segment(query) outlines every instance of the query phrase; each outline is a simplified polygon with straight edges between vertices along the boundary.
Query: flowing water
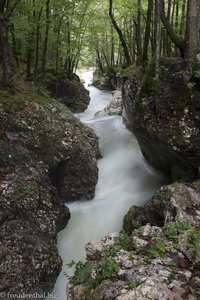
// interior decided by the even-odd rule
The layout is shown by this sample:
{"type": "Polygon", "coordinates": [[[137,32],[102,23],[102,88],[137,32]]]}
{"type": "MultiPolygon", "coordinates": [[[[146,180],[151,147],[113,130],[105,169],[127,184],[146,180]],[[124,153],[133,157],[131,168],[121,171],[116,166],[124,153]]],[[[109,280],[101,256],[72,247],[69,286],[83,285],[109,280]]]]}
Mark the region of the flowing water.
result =
{"type": "Polygon", "coordinates": [[[98,240],[106,234],[110,232],[120,231],[122,227],[123,217],[132,205],[141,205],[148,201],[155,192],[164,181],[162,175],[154,170],[144,159],[142,155],[136,139],[132,133],[126,129],[120,116],[95,116],[95,113],[107,106],[112,98],[111,92],[101,91],[91,86],[86,86],[92,78],[92,72],[84,72],[83,76],[85,81],[85,85],[90,92],[91,100],[89,107],[85,112],[78,115],[80,120],[95,130],[100,139],[100,148],[103,158],[99,160],[98,164],[99,170],[99,177],[96,189],[95,198],[91,201],[76,202],[68,204],[71,214],[71,218],[66,228],[58,234],[58,247],[59,253],[63,261],[63,269],[57,280],[54,291],[57,300],[66,300],[66,286],[67,280],[64,276],[64,272],[70,273],[72,271],[67,269],[66,264],[73,260],[77,261],[85,259],[84,245],[91,240],[98,240]]]}

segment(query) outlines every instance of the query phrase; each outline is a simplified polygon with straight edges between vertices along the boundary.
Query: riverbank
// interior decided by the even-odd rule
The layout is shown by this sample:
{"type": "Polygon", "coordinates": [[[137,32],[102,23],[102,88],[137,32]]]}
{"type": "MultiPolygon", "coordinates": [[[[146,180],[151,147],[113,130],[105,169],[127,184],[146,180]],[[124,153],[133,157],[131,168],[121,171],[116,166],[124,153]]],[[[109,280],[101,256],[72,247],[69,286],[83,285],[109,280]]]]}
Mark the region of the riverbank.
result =
{"type": "Polygon", "coordinates": [[[97,160],[99,156],[98,139],[92,130],[80,123],[66,107],[49,96],[45,89],[31,83],[18,79],[14,93],[1,92],[0,103],[0,121],[1,125],[0,134],[0,199],[1,213],[0,217],[1,237],[1,255],[2,259],[0,291],[7,299],[6,295],[24,293],[29,295],[34,293],[43,294],[50,292],[61,269],[62,263],[57,250],[57,233],[65,227],[70,217],[69,209],[63,204],[67,201],[93,198],[98,175],[97,160]]]}
{"type": "MultiPolygon", "coordinates": [[[[125,218],[123,227],[125,232],[113,234],[106,236],[99,242],[89,242],[86,246],[86,263],[73,264],[76,270],[68,286],[69,300],[88,299],[111,299],[126,300],[175,298],[180,299],[198,299],[200,294],[199,285],[199,277],[200,241],[199,230],[200,192],[199,181],[194,181],[198,176],[197,171],[199,164],[198,150],[199,145],[198,136],[198,97],[197,89],[194,85],[185,87],[187,92],[184,96],[190,98],[181,104],[180,96],[178,103],[174,103],[175,99],[171,99],[176,110],[169,109],[171,100],[164,104],[161,99],[159,104],[153,97],[153,85],[148,85],[146,81],[141,81],[151,90],[145,90],[145,99],[138,96],[144,92],[139,85],[137,75],[126,82],[123,92],[125,109],[123,114],[130,129],[140,135],[139,140],[141,148],[148,160],[161,169],[171,176],[172,181],[179,180],[173,184],[161,187],[152,200],[143,206],[132,206],[125,218]],[[141,127],[152,139],[144,139],[137,127],[141,127]],[[165,119],[161,118],[166,112],[168,121],[157,127],[165,119]],[[180,124],[180,129],[176,126],[171,124],[180,124]],[[193,103],[194,97],[197,102],[193,103]],[[155,106],[160,108],[155,110],[155,106]],[[168,139],[173,136],[172,140],[168,139]]],[[[161,85],[162,89],[159,93],[159,98],[164,93],[165,98],[176,92],[173,81],[170,89],[171,80],[168,80],[165,85],[161,85]],[[166,94],[162,90],[169,89],[172,93],[166,94]]],[[[174,75],[178,81],[184,83],[180,69],[174,75]]],[[[169,70],[163,69],[161,76],[165,77],[169,70]]]]}

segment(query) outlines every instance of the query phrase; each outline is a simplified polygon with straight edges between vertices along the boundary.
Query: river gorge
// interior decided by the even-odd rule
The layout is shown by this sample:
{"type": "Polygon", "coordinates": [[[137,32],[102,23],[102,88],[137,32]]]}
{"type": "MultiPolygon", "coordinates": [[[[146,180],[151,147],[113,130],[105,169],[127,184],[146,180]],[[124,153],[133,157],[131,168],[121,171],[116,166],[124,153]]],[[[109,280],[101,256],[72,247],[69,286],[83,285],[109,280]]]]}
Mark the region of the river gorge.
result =
{"type": "Polygon", "coordinates": [[[99,176],[94,199],[90,201],[85,200],[80,202],[67,203],[71,213],[71,218],[66,228],[58,234],[58,247],[59,253],[63,261],[63,268],[57,281],[54,290],[57,299],[62,300],[66,299],[66,286],[67,280],[63,273],[65,272],[69,275],[73,272],[65,266],[72,260],[76,261],[85,259],[84,245],[91,240],[97,240],[110,232],[120,231],[122,227],[123,217],[132,205],[141,205],[148,201],[159,187],[166,181],[162,174],[154,170],[144,159],[136,139],[132,133],[126,129],[121,116],[94,115],[108,105],[112,98],[111,92],[99,90],[95,87],[90,85],[92,78],[92,71],[88,71],[81,74],[81,78],[84,79],[86,88],[90,91],[91,102],[85,112],[77,115],[78,118],[88,126],[92,128],[99,137],[100,149],[103,158],[99,160],[98,164],[99,170],[99,176]]]}

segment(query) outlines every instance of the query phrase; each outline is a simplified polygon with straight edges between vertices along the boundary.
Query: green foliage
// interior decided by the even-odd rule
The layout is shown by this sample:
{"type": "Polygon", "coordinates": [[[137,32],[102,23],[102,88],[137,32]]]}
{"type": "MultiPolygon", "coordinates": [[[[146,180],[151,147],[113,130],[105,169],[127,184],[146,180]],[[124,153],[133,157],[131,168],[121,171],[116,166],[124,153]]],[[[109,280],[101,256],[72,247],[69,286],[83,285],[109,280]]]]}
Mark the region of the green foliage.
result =
{"type": "Polygon", "coordinates": [[[150,258],[154,258],[159,257],[164,258],[166,256],[165,253],[165,244],[162,240],[158,240],[154,242],[149,246],[149,248],[147,250],[148,254],[149,252],[150,258]]]}
{"type": "Polygon", "coordinates": [[[188,253],[192,255],[195,258],[200,258],[200,231],[197,229],[193,227],[191,227],[185,232],[187,233],[189,237],[188,241],[187,248],[188,253]]]}
{"type": "Polygon", "coordinates": [[[161,235],[160,233],[156,236],[155,237],[155,243],[153,243],[152,247],[151,245],[149,251],[152,255],[156,256],[157,255],[163,257],[164,257],[165,253],[165,246],[164,239],[170,240],[173,244],[173,247],[178,250],[179,248],[180,243],[181,245],[183,239],[187,236],[187,244],[186,251],[195,258],[199,258],[200,256],[200,233],[199,229],[194,227],[195,226],[190,225],[180,222],[173,222],[171,223],[170,223],[163,229],[161,235]]]}
{"type": "Polygon", "coordinates": [[[85,284],[87,288],[85,290],[85,295],[89,294],[91,290],[100,284],[102,280],[109,279],[113,277],[119,270],[119,268],[118,264],[114,258],[113,257],[116,253],[118,249],[119,248],[115,247],[111,246],[112,247],[106,247],[103,252],[102,255],[101,259],[98,261],[89,261],[85,262],[77,261],[79,262],[72,261],[66,265],[70,268],[75,268],[75,271],[73,276],[69,276],[66,272],[64,276],[68,277],[71,282],[75,284],[85,284]]]}
{"type": "Polygon", "coordinates": [[[111,257],[104,255],[103,256],[99,263],[98,262],[97,274],[98,282],[100,282],[105,279],[110,279],[113,275],[119,271],[119,267],[117,262],[111,257]]]}
{"type": "Polygon", "coordinates": [[[132,238],[133,237],[131,237],[125,232],[124,231],[120,232],[120,233],[116,244],[121,248],[126,249],[124,250],[131,251],[136,249],[136,248],[135,244],[132,238]]]}
{"type": "Polygon", "coordinates": [[[194,70],[194,78],[198,80],[200,80],[200,70],[196,70],[195,72],[194,70]]]}
{"type": "Polygon", "coordinates": [[[80,284],[87,283],[90,279],[91,272],[94,267],[94,262],[89,261],[85,262],[80,262],[82,261],[75,262],[73,259],[71,262],[66,265],[70,268],[75,268],[75,272],[73,276],[74,277],[69,277],[66,272],[65,275],[65,276],[71,279],[71,281],[75,284],[80,284]]]}
{"type": "Polygon", "coordinates": [[[125,282],[128,287],[129,291],[130,290],[137,288],[140,284],[140,282],[127,280],[125,282]]]}

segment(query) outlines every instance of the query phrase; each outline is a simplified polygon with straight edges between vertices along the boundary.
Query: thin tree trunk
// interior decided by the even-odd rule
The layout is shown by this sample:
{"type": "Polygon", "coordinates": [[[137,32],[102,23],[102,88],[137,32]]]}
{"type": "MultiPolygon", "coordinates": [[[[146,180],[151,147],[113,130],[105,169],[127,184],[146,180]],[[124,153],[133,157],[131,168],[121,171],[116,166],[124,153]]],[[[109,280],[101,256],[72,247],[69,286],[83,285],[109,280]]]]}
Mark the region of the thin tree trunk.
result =
{"type": "Polygon", "coordinates": [[[185,55],[184,55],[186,63],[186,70],[190,73],[188,74],[192,74],[193,70],[194,63],[196,59],[197,50],[198,38],[198,0],[190,0],[189,2],[188,0],[187,18],[186,31],[186,35],[185,42],[186,40],[185,47],[185,55]]]}
{"type": "MultiPolygon", "coordinates": [[[[171,55],[171,39],[170,39],[168,34],[165,34],[166,38],[166,46],[167,56],[170,57],[171,55]]],[[[168,2],[167,11],[167,18],[169,21],[170,22],[171,13],[172,1],[173,0],[169,0],[168,2]]]]}
{"type": "Polygon", "coordinates": [[[26,74],[28,81],[31,77],[31,69],[32,53],[32,37],[30,36],[28,36],[28,40],[27,53],[27,66],[26,73],[27,75],[26,74]]]}
{"type": "Polygon", "coordinates": [[[148,47],[150,38],[151,22],[153,6],[153,0],[148,0],[148,4],[147,17],[145,33],[144,40],[143,49],[142,62],[145,63],[148,59],[148,47]]]}
{"type": "Polygon", "coordinates": [[[113,27],[111,23],[111,66],[113,67],[115,64],[115,47],[114,34],[113,27]]]}
{"type": "Polygon", "coordinates": [[[178,36],[176,34],[171,25],[169,21],[165,15],[164,4],[164,0],[160,0],[160,17],[167,32],[169,36],[172,41],[180,51],[182,56],[184,57],[184,41],[178,36]]]}
{"type": "Polygon", "coordinates": [[[67,52],[66,65],[65,63],[66,67],[66,72],[68,77],[70,78],[71,74],[71,38],[70,25],[70,21],[68,16],[67,15],[68,20],[67,18],[67,52]]]}
{"type": "Polygon", "coordinates": [[[112,69],[109,62],[109,59],[106,54],[103,48],[102,49],[102,53],[103,55],[108,68],[109,72],[112,72],[112,69]]]}
{"type": "Polygon", "coordinates": [[[50,0],[46,0],[46,27],[45,32],[44,47],[43,51],[42,66],[42,74],[43,78],[45,78],[46,72],[46,65],[47,57],[48,43],[48,39],[50,24],[50,0]]]}
{"type": "Polygon", "coordinates": [[[62,22],[64,15],[62,15],[59,21],[58,27],[57,30],[57,34],[56,49],[56,61],[55,68],[57,74],[58,69],[59,55],[59,51],[60,39],[60,35],[62,22]]]}
{"type": "Polygon", "coordinates": [[[40,33],[40,22],[42,14],[42,9],[43,11],[42,7],[39,12],[37,21],[36,30],[36,43],[35,56],[35,60],[34,75],[35,80],[36,80],[38,71],[39,55],[39,49],[40,33]]]}
{"type": "Polygon", "coordinates": [[[111,0],[109,0],[109,5],[110,3],[109,10],[109,15],[111,19],[113,25],[118,34],[120,42],[124,52],[125,59],[127,63],[127,64],[131,64],[131,60],[129,52],[124,36],[115,19],[113,15],[112,8],[113,1],[111,0]]]}
{"type": "Polygon", "coordinates": [[[5,88],[9,88],[11,85],[12,76],[12,72],[10,58],[9,50],[8,31],[8,25],[5,14],[4,9],[6,1],[4,0],[0,0],[0,38],[2,55],[3,67],[3,87],[5,88]]]}
{"type": "Polygon", "coordinates": [[[96,49],[97,58],[97,62],[99,67],[100,73],[103,74],[104,73],[104,69],[102,63],[99,51],[100,50],[96,49]]]}
{"type": "Polygon", "coordinates": [[[10,27],[10,30],[12,38],[12,51],[14,60],[17,68],[19,67],[19,62],[17,48],[17,44],[15,35],[14,24],[13,23],[10,27]]]}
{"type": "Polygon", "coordinates": [[[183,36],[184,29],[185,25],[184,27],[186,16],[186,0],[183,0],[182,4],[181,15],[180,27],[179,31],[179,35],[182,36],[183,36]]]}
{"type": "Polygon", "coordinates": [[[141,0],[137,0],[137,16],[136,31],[136,35],[137,51],[137,62],[140,63],[141,63],[142,52],[141,37],[141,0]]]}
{"type": "MultiPolygon", "coordinates": [[[[175,31],[178,32],[179,28],[179,4],[177,1],[176,6],[175,21],[175,31]]],[[[178,56],[179,52],[178,48],[176,46],[175,48],[175,55],[178,56]]]]}
{"type": "Polygon", "coordinates": [[[159,82],[159,68],[160,62],[159,64],[160,58],[160,37],[161,39],[160,32],[160,0],[155,0],[155,76],[156,82],[159,82]]]}
{"type": "Polygon", "coordinates": [[[178,31],[179,19],[179,4],[177,1],[176,6],[176,12],[175,25],[176,31],[178,31]]]}

